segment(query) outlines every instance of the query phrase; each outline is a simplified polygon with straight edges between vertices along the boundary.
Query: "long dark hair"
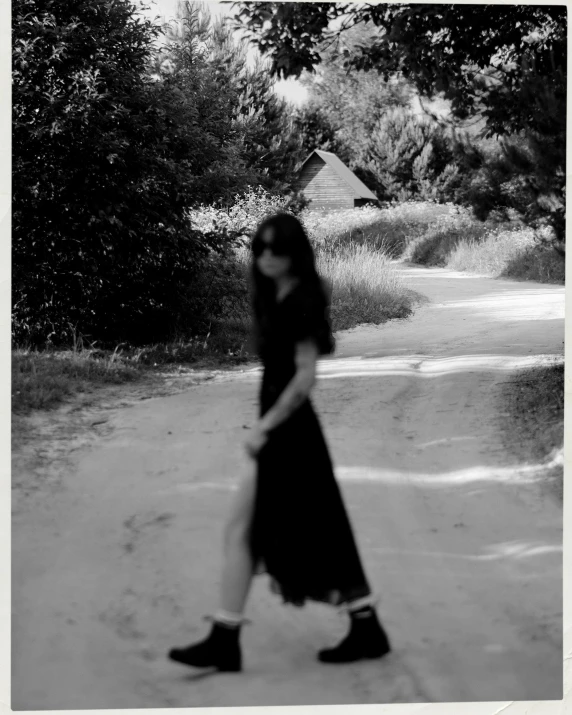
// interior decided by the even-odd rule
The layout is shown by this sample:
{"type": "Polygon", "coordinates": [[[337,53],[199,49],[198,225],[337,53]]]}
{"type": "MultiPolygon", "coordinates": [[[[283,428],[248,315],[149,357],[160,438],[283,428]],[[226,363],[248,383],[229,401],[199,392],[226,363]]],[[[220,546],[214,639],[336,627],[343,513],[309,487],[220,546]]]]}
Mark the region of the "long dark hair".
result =
{"type": "MultiPolygon", "coordinates": [[[[299,286],[308,298],[319,305],[324,315],[323,325],[317,336],[320,353],[325,354],[332,352],[334,345],[329,322],[330,288],[320,276],[317,271],[314,252],[304,227],[295,216],[285,213],[279,213],[263,221],[258,227],[252,242],[252,247],[260,242],[264,233],[270,229],[273,235],[273,241],[286,248],[291,262],[291,272],[299,281],[299,286]]],[[[276,302],[276,283],[261,273],[253,255],[252,272],[253,304],[255,328],[258,345],[264,341],[264,336],[268,323],[269,314],[276,302]]]]}

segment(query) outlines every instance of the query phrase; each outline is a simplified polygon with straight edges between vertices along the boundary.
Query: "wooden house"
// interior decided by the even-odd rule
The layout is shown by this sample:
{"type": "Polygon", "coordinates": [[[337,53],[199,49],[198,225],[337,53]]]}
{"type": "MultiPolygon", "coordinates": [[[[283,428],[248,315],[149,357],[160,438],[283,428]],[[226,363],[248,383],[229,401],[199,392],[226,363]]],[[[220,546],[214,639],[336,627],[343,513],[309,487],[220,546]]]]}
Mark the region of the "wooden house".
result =
{"type": "Polygon", "coordinates": [[[378,199],[367,187],[335,154],[315,149],[304,162],[299,172],[297,184],[297,190],[302,191],[310,203],[308,208],[323,209],[345,209],[357,207],[370,203],[378,203],[378,199]]]}

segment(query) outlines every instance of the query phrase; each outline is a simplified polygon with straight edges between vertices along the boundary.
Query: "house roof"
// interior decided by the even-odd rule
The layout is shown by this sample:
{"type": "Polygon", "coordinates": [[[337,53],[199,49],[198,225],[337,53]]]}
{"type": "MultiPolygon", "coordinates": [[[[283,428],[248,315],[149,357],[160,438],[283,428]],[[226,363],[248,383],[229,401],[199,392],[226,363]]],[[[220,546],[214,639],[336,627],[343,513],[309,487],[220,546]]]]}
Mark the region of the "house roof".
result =
{"type": "Polygon", "coordinates": [[[339,175],[356,194],[355,198],[361,198],[376,201],[378,200],[371,190],[334,154],[320,150],[314,150],[302,164],[302,168],[315,153],[339,175]]]}

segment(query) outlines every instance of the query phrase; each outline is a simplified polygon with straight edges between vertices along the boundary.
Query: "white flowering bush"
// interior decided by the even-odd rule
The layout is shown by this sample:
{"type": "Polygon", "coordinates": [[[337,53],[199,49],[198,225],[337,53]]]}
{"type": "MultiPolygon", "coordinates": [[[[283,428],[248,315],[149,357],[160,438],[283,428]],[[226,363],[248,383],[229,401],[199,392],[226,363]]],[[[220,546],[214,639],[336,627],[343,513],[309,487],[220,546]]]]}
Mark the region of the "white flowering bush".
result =
{"type": "Polygon", "coordinates": [[[193,227],[204,233],[213,233],[218,232],[224,237],[231,241],[238,241],[243,237],[250,237],[255,231],[257,226],[266,218],[271,215],[288,209],[288,199],[271,194],[262,187],[249,187],[244,193],[235,195],[233,204],[227,208],[223,208],[212,206],[203,206],[189,212],[189,218],[193,227]]]}

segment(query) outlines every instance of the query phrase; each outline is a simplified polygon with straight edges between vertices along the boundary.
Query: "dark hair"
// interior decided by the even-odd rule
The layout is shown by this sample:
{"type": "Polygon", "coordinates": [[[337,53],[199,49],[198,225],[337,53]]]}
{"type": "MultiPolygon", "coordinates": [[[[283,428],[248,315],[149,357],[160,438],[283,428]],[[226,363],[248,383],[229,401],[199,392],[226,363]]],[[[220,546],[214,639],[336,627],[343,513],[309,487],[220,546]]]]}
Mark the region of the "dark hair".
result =
{"type": "MultiPolygon", "coordinates": [[[[263,235],[269,228],[272,232],[274,241],[283,249],[288,248],[287,254],[292,262],[291,273],[299,279],[300,288],[309,299],[321,308],[324,318],[322,328],[316,336],[320,353],[325,354],[333,351],[333,340],[329,324],[330,291],[317,272],[313,248],[301,223],[295,216],[285,213],[279,213],[263,221],[258,227],[252,242],[252,246],[259,244],[263,235]]],[[[256,332],[259,344],[263,339],[269,313],[276,300],[276,286],[273,280],[263,275],[258,268],[256,258],[252,260],[253,303],[256,332]]]]}

